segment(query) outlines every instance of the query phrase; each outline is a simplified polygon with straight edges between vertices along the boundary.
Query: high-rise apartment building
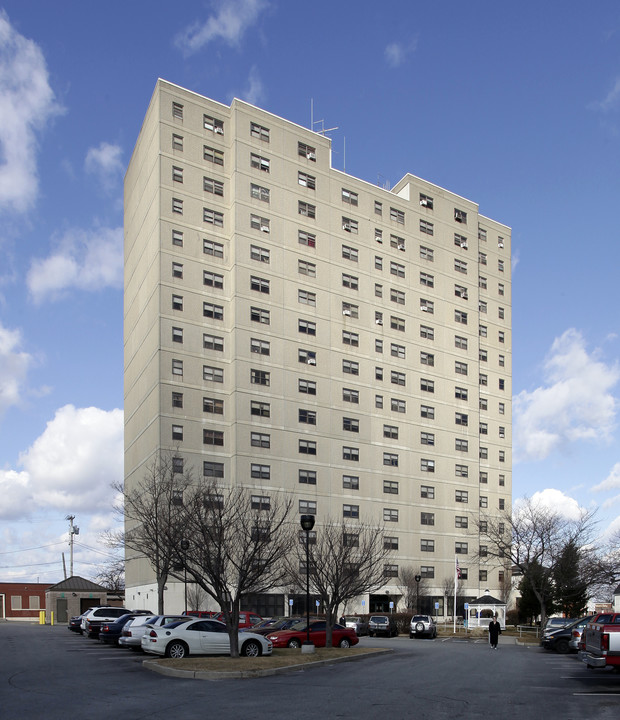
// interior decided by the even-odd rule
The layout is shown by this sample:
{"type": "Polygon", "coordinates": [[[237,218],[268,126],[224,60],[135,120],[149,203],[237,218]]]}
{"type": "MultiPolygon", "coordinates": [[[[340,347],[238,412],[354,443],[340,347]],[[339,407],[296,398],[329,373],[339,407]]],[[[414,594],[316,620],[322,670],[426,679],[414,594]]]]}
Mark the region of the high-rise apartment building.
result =
{"type": "MultiPolygon", "coordinates": [[[[278,490],[292,493],[297,514],[316,513],[318,531],[324,518],[364,519],[382,525],[393,556],[385,568],[385,586],[376,594],[359,600],[358,610],[387,610],[389,600],[402,607],[401,570],[411,567],[422,577],[426,606],[436,614],[452,613],[443,606],[458,558],[462,576],[458,593],[473,599],[487,591],[501,597],[505,569],[484,555],[475,519],[501,514],[511,504],[511,311],[510,228],[479,214],[477,204],[409,174],[388,191],[331,167],[331,139],[236,99],[229,107],[162,80],[157,84],[127,172],[125,190],[125,483],[131,488],[160,451],[173,452],[180,469],[246,486],[265,501],[278,490]]],[[[147,562],[130,559],[127,564],[128,604],[153,603],[155,583],[147,562]]],[[[288,589],[283,589],[254,609],[284,613],[288,589]]],[[[169,610],[182,608],[183,585],[168,581],[169,610]]]]}

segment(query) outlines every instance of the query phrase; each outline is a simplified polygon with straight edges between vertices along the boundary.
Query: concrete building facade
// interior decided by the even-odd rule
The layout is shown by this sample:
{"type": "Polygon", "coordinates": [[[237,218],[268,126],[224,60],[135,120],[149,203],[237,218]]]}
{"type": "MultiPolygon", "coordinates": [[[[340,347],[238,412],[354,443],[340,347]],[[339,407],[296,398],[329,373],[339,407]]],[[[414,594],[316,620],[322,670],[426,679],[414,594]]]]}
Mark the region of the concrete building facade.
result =
{"type": "MultiPolygon", "coordinates": [[[[511,505],[511,315],[510,228],[480,214],[476,203],[409,174],[388,191],[331,167],[331,139],[241,101],[227,106],[159,79],[142,127],[125,179],[125,486],[136,484],[158,452],[169,451],[198,474],[248,486],[259,499],[281,490],[293,493],[297,513],[316,513],[318,532],[325,517],[368,520],[384,527],[385,541],[394,549],[381,592],[359,600],[358,610],[384,609],[386,598],[402,607],[401,569],[411,566],[420,574],[431,611],[451,615],[445,601],[457,557],[462,575],[458,594],[475,599],[486,591],[501,598],[507,570],[481,555],[476,518],[501,514],[511,505]]],[[[147,563],[127,558],[127,602],[134,606],[155,584],[147,563]]],[[[168,584],[173,606],[182,598],[183,590],[174,582],[168,584]]],[[[284,612],[285,587],[276,603],[284,612]]]]}

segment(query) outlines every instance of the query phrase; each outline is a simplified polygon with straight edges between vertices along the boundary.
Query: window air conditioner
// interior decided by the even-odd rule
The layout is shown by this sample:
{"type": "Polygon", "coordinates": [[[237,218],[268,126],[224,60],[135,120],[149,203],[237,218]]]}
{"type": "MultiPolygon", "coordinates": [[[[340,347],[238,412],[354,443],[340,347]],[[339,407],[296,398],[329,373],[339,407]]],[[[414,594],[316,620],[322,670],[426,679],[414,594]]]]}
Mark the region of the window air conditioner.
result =
{"type": "Polygon", "coordinates": [[[346,316],[351,316],[351,310],[347,309],[344,309],[342,312],[343,315],[346,316]]]}
{"type": "Polygon", "coordinates": [[[375,322],[378,325],[383,325],[383,320],[379,319],[376,319],[375,322]]]}
{"type": "Polygon", "coordinates": [[[214,129],[215,133],[223,135],[224,133],[223,128],[219,127],[215,127],[214,129]]]}
{"type": "Polygon", "coordinates": [[[269,232],[269,226],[263,225],[262,224],[260,228],[262,232],[270,233],[269,232]]]}
{"type": "Polygon", "coordinates": [[[316,359],[314,358],[308,358],[307,360],[307,364],[310,365],[316,365],[316,359]]]}
{"type": "Polygon", "coordinates": [[[405,249],[405,245],[403,244],[398,244],[398,249],[402,251],[406,250],[405,249]]]}
{"type": "Polygon", "coordinates": [[[466,249],[467,249],[468,246],[466,242],[461,242],[460,245],[461,248],[466,249]]]}
{"type": "Polygon", "coordinates": [[[351,231],[351,227],[350,224],[346,223],[344,223],[342,227],[343,227],[343,230],[349,232],[351,231]]]}
{"type": "Polygon", "coordinates": [[[383,241],[382,238],[377,236],[376,238],[375,238],[378,243],[381,244],[382,244],[383,241]]]}
{"type": "Polygon", "coordinates": [[[312,160],[316,160],[316,155],[314,152],[308,151],[307,154],[307,159],[312,160]]]}
{"type": "Polygon", "coordinates": [[[504,243],[500,241],[499,243],[498,241],[498,248],[504,248],[504,243]]]}
{"type": "Polygon", "coordinates": [[[426,199],[422,199],[419,201],[421,206],[428,206],[428,201],[426,199]]]}
{"type": "Polygon", "coordinates": [[[420,309],[425,312],[428,312],[428,307],[424,305],[420,307],[420,309]]]}

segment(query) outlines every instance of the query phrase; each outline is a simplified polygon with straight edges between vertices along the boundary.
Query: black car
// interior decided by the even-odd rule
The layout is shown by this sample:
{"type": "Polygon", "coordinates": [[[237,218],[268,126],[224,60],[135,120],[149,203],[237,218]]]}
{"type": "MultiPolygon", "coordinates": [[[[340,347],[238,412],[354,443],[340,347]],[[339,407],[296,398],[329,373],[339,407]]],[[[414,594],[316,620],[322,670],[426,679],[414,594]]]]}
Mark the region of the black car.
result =
{"type": "Polygon", "coordinates": [[[103,623],[99,631],[99,641],[108,644],[119,645],[119,639],[126,623],[130,620],[136,617],[136,615],[131,613],[127,613],[115,620],[103,623]]]}
{"type": "MultiPolygon", "coordinates": [[[[81,623],[82,618],[85,613],[82,614],[77,616],[71,617],[68,626],[68,630],[74,632],[82,634],[81,623]]],[[[93,608],[89,608],[86,612],[93,608]]]]}
{"type": "Polygon", "coordinates": [[[370,637],[382,635],[389,637],[398,636],[398,631],[396,622],[391,615],[371,615],[368,624],[368,633],[370,637]]]}
{"type": "Polygon", "coordinates": [[[584,626],[584,619],[586,623],[589,618],[573,620],[569,625],[550,631],[546,630],[541,639],[541,646],[549,650],[553,650],[561,654],[568,653],[571,649],[570,644],[573,629],[580,625],[584,626]]]}

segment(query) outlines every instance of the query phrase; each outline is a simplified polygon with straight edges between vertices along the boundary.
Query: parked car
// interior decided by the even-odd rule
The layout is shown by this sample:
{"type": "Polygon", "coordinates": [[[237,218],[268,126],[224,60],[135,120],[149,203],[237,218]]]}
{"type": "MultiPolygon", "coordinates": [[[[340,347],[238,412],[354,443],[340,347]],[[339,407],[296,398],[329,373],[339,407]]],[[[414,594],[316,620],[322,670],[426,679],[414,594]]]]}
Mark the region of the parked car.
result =
{"type": "Polygon", "coordinates": [[[137,616],[131,613],[127,613],[114,621],[108,622],[104,622],[101,626],[99,632],[99,641],[108,644],[119,645],[119,639],[125,624],[137,616]]]}
{"type": "Polygon", "coordinates": [[[437,635],[437,626],[431,615],[414,615],[411,620],[409,636],[410,638],[426,636],[434,639],[437,635]]]}
{"type": "Polygon", "coordinates": [[[110,606],[100,606],[92,608],[82,615],[81,624],[82,634],[87,634],[88,637],[94,638],[98,637],[100,627],[105,622],[114,621],[123,615],[131,612],[129,609],[110,606]]]}
{"type": "Polygon", "coordinates": [[[369,619],[368,628],[368,633],[370,637],[382,635],[387,637],[398,636],[398,631],[396,622],[390,615],[371,615],[369,619]]]}
{"type": "Polygon", "coordinates": [[[547,632],[551,632],[564,627],[574,622],[575,618],[552,617],[547,619],[543,631],[543,636],[547,632]]]}
{"type": "Polygon", "coordinates": [[[286,630],[297,623],[304,620],[300,617],[281,617],[265,620],[249,628],[239,628],[246,632],[250,632],[259,634],[265,636],[273,632],[281,630],[286,630]]]}
{"type": "MultiPolygon", "coordinates": [[[[262,617],[254,613],[250,612],[241,611],[239,614],[239,624],[238,626],[240,629],[245,628],[249,628],[263,621],[262,617]]],[[[220,612],[213,618],[221,622],[224,622],[224,616],[222,612],[220,612]]]]}
{"type": "MultiPolygon", "coordinates": [[[[189,655],[230,654],[230,643],[225,624],[212,619],[189,620],[185,619],[173,622],[161,627],[153,628],[143,635],[141,646],[145,652],[173,658],[182,658],[189,655]]],[[[263,636],[249,632],[239,632],[239,651],[241,655],[254,657],[272,654],[272,643],[263,636]]]]}
{"type": "MultiPolygon", "coordinates": [[[[303,619],[287,630],[281,630],[270,633],[265,637],[273,643],[274,648],[300,648],[307,638],[307,622],[303,619]]],[[[335,624],[332,628],[332,646],[346,648],[355,645],[360,641],[352,628],[346,628],[339,624],[335,624]]],[[[309,630],[310,641],[317,647],[326,647],[326,621],[322,620],[310,621],[309,630]]]]}
{"type": "Polygon", "coordinates": [[[368,621],[358,616],[344,616],[344,625],[354,629],[358,637],[364,635],[368,635],[368,621]]]}
{"type": "Polygon", "coordinates": [[[553,650],[562,654],[568,653],[571,649],[570,643],[573,636],[573,629],[579,627],[578,634],[581,635],[581,631],[586,624],[591,620],[593,616],[589,616],[584,618],[578,619],[572,623],[564,627],[550,631],[546,630],[541,639],[541,646],[549,650],[553,650]]]}
{"type": "Polygon", "coordinates": [[[184,616],[195,618],[214,618],[221,613],[218,611],[208,611],[188,610],[181,613],[184,616]]]}
{"type": "Polygon", "coordinates": [[[175,621],[182,620],[186,621],[188,617],[179,615],[149,615],[147,616],[139,616],[128,622],[123,629],[119,642],[120,647],[129,647],[133,649],[140,649],[142,637],[151,627],[158,627],[175,621]]]}
{"type": "Polygon", "coordinates": [[[93,608],[89,608],[89,609],[80,615],[71,617],[68,626],[68,631],[76,632],[82,634],[81,623],[83,617],[88,611],[93,608]]]}
{"type": "Polygon", "coordinates": [[[590,615],[585,617],[578,621],[578,623],[572,625],[571,636],[569,642],[569,646],[570,650],[575,652],[579,650],[579,645],[583,631],[587,623],[591,622],[595,617],[594,615],[590,615]]]}

